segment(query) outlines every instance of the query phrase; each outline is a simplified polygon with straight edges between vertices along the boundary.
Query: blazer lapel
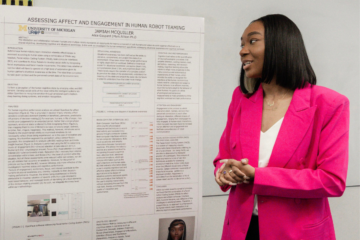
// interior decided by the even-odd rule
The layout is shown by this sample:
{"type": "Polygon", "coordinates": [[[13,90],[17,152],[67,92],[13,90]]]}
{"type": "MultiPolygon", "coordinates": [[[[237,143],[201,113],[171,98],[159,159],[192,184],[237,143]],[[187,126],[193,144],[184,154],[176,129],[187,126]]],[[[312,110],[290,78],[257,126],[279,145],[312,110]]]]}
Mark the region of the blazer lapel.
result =
{"type": "Polygon", "coordinates": [[[249,164],[254,167],[258,166],[259,153],[260,135],[262,118],[263,98],[263,90],[261,84],[257,91],[249,98],[244,98],[241,105],[240,128],[240,141],[242,152],[242,158],[249,158],[249,164]]]}
{"type": "Polygon", "coordinates": [[[309,127],[313,120],[314,114],[317,106],[310,107],[310,103],[311,85],[307,84],[304,89],[296,89],[294,93],[289,107],[286,113],[279,132],[270,158],[268,166],[271,167],[284,167],[290,159],[296,150],[306,133],[309,127]]]}

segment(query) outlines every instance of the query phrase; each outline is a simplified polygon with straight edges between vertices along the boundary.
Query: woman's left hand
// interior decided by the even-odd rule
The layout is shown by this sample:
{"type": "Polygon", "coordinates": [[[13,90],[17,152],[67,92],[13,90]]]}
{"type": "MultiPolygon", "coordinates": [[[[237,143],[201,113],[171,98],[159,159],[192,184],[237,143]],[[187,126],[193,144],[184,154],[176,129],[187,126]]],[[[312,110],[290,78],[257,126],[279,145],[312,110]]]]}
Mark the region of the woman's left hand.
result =
{"type": "Polygon", "coordinates": [[[242,177],[244,173],[245,174],[247,178],[244,182],[244,183],[248,183],[249,181],[253,181],[253,180],[255,176],[255,168],[248,164],[248,159],[245,158],[240,161],[238,161],[234,159],[228,159],[227,164],[231,169],[233,174],[239,177],[242,177]]]}
{"type": "Polygon", "coordinates": [[[225,164],[229,160],[225,159],[224,160],[220,160],[221,163],[224,163],[217,171],[216,173],[215,180],[218,184],[220,186],[229,185],[234,186],[238,184],[239,182],[238,180],[231,177],[229,173],[231,169],[229,165],[225,164]]]}

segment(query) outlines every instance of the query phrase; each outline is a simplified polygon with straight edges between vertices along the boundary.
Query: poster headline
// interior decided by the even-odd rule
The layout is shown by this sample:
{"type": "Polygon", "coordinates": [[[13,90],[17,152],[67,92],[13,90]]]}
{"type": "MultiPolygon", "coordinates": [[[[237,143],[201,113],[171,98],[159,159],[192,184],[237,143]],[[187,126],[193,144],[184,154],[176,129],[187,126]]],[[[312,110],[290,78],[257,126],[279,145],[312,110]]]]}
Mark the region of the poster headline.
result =
{"type": "Polygon", "coordinates": [[[180,30],[185,30],[185,26],[167,25],[161,24],[157,24],[135,23],[119,22],[97,21],[82,20],[64,19],[42,18],[33,17],[29,17],[27,22],[37,23],[41,23],[62,24],[74,25],[95,26],[115,27],[128,28],[150,29],[180,30]]]}

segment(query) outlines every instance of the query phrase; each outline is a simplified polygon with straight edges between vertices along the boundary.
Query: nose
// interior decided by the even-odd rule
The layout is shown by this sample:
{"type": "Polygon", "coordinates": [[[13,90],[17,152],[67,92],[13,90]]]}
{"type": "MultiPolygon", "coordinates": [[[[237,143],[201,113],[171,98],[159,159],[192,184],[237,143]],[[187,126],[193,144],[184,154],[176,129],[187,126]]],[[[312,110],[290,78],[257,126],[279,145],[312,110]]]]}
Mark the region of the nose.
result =
{"type": "Polygon", "coordinates": [[[246,56],[249,52],[246,46],[243,46],[239,53],[240,56],[242,57],[246,56]]]}

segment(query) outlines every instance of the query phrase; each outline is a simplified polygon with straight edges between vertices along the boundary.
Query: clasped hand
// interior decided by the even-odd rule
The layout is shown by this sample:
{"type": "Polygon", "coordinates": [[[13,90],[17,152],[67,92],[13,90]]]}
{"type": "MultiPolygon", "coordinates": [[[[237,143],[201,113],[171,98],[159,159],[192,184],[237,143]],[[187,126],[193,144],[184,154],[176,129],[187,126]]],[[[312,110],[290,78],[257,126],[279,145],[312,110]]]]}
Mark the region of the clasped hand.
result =
{"type": "Polygon", "coordinates": [[[223,159],[225,160],[220,160],[221,163],[224,163],[218,170],[216,174],[215,179],[219,186],[230,185],[234,186],[235,185],[244,183],[248,183],[254,179],[255,173],[255,168],[248,164],[248,159],[243,159],[240,161],[238,161],[234,159],[223,159]]]}

